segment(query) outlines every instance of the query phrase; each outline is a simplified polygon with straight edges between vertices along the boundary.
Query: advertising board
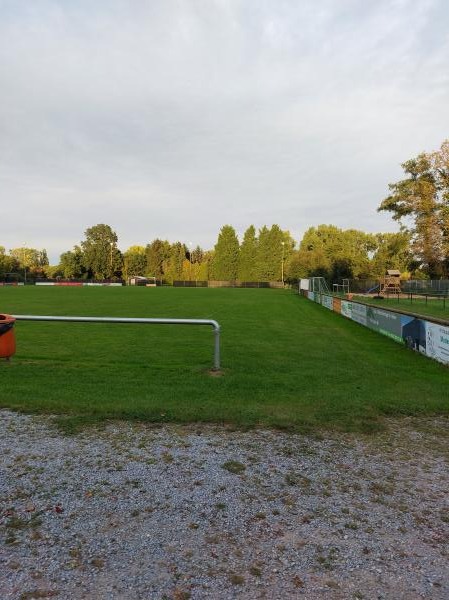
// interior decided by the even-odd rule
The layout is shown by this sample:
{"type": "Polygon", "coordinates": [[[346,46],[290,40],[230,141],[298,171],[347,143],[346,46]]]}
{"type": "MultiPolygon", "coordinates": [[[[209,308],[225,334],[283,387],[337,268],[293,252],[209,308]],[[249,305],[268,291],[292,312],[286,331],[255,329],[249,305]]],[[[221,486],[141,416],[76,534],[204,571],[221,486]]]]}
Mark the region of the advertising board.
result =
{"type": "Polygon", "coordinates": [[[366,325],[370,328],[399,342],[403,342],[402,331],[402,326],[414,318],[392,312],[371,307],[368,307],[367,312],[367,320],[366,325]],[[404,321],[401,320],[401,317],[405,317],[404,321]]]}
{"type": "Polygon", "coordinates": [[[352,317],[352,302],[344,300],[342,300],[341,303],[341,314],[346,317],[351,319],[352,317]]]}
{"type": "Polygon", "coordinates": [[[333,311],[337,313],[341,314],[341,299],[336,297],[334,297],[333,300],[333,311]]]}
{"type": "Polygon", "coordinates": [[[315,293],[311,291],[309,291],[307,292],[308,298],[309,300],[314,301],[315,299],[315,293]]]}
{"type": "Polygon", "coordinates": [[[333,298],[332,296],[322,295],[321,298],[321,303],[322,305],[330,310],[333,310],[333,298]]]}
{"type": "Polygon", "coordinates": [[[445,326],[438,324],[425,321],[426,341],[426,352],[427,356],[449,365],[449,326],[445,326]]]}
{"type": "Polygon", "coordinates": [[[367,306],[363,304],[352,303],[351,317],[353,321],[365,326],[367,325],[367,306]]]}

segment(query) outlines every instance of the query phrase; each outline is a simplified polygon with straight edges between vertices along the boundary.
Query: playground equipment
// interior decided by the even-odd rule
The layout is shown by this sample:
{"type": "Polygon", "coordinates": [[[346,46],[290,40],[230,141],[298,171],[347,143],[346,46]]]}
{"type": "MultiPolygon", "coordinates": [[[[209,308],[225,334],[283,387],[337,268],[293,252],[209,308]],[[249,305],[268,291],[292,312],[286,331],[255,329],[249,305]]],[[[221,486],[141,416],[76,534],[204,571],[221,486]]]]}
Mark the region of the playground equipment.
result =
{"type": "Polygon", "coordinates": [[[340,294],[340,293],[344,295],[349,293],[349,279],[342,279],[342,284],[338,284],[334,283],[333,286],[333,293],[336,294],[340,294]]]}
{"type": "Polygon", "coordinates": [[[391,293],[396,294],[401,293],[400,278],[400,270],[389,269],[383,280],[380,280],[379,296],[383,296],[391,294],[391,293]]]}

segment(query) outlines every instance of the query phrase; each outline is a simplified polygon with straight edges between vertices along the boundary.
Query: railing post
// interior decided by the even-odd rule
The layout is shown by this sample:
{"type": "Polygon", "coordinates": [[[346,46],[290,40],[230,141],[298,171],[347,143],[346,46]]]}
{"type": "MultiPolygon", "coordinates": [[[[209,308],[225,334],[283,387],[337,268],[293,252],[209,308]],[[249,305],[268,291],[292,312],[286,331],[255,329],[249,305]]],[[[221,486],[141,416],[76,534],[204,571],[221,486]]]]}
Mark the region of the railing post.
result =
{"type": "Polygon", "coordinates": [[[213,370],[218,371],[220,370],[220,328],[218,324],[217,323],[217,327],[214,327],[214,366],[213,370]]]}

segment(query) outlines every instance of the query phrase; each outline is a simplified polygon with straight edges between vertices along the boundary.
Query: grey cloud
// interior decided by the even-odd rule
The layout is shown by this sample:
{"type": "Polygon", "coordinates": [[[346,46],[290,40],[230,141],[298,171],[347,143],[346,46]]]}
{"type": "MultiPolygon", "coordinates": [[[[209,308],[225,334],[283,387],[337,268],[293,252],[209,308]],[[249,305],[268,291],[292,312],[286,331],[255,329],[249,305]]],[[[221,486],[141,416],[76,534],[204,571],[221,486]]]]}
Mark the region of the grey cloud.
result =
{"type": "Polygon", "coordinates": [[[448,136],[449,114],[449,39],[447,28],[449,5],[443,0],[395,0],[369,3],[352,0],[325,0],[321,2],[204,0],[200,1],[43,1],[0,1],[0,199],[8,204],[17,229],[2,228],[0,244],[10,247],[24,242],[49,249],[53,260],[81,239],[85,228],[97,222],[108,222],[117,230],[122,247],[161,236],[212,246],[221,225],[232,222],[241,233],[252,222],[258,227],[275,221],[298,237],[309,226],[324,222],[370,230],[394,230],[391,218],[374,211],[387,191],[387,184],[401,176],[399,163],[421,151],[434,149],[448,136]]]}

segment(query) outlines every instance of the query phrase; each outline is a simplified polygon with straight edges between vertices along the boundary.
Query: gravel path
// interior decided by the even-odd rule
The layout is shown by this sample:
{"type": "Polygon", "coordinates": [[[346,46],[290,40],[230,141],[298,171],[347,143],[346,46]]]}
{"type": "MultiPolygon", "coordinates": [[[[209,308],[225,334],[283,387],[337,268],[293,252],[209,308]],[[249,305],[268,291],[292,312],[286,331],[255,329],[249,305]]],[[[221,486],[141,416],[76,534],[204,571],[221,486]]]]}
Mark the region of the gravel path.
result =
{"type": "Polygon", "coordinates": [[[23,415],[0,410],[0,587],[2,600],[40,598],[149,599],[166,600],[243,598],[368,599],[449,598],[449,519],[448,420],[391,420],[385,433],[370,437],[334,433],[313,437],[262,430],[242,432],[207,426],[163,426],[117,423],[69,437],[60,434],[49,418],[23,415]]]}

